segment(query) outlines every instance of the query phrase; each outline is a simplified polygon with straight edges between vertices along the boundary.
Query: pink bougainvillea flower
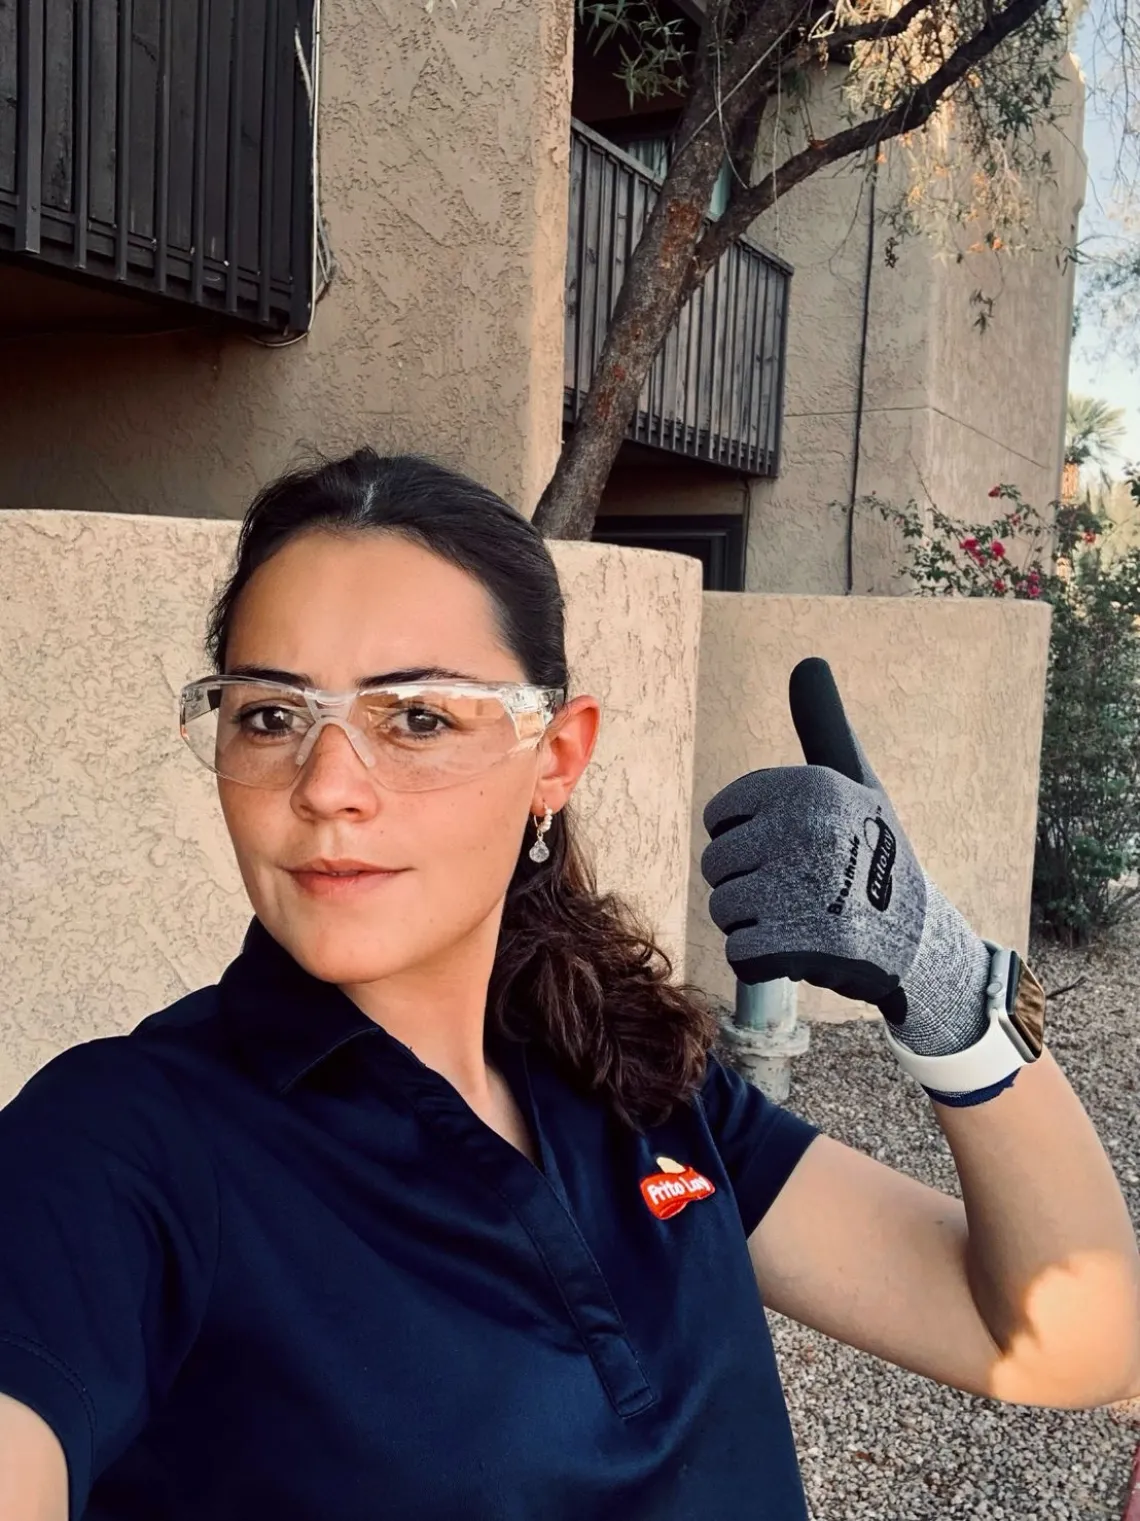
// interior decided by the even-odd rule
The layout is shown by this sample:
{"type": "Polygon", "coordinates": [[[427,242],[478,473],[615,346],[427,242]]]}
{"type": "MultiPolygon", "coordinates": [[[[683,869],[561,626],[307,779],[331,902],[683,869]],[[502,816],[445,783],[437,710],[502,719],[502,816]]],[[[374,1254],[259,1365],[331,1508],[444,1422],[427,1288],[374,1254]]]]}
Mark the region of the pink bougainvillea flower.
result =
{"type": "Polygon", "coordinates": [[[1035,599],[1040,597],[1041,591],[1040,585],[1035,583],[1027,583],[1026,589],[1026,593],[1029,598],[1035,599]]]}
{"type": "Polygon", "coordinates": [[[996,593],[1000,595],[1004,594],[1006,590],[1006,582],[999,578],[994,580],[993,584],[993,588],[996,593]]]}
{"type": "Polygon", "coordinates": [[[1094,543],[1097,537],[1096,533],[1092,531],[1086,531],[1083,535],[1083,541],[1087,544],[1094,543]]]}
{"type": "Polygon", "coordinates": [[[995,540],[991,547],[991,553],[994,558],[1002,558],[1005,554],[1005,549],[1004,545],[1001,541],[995,540]]]}
{"type": "Polygon", "coordinates": [[[989,490],[988,495],[991,498],[996,498],[1001,496],[1001,489],[1000,485],[996,485],[989,490]]]}

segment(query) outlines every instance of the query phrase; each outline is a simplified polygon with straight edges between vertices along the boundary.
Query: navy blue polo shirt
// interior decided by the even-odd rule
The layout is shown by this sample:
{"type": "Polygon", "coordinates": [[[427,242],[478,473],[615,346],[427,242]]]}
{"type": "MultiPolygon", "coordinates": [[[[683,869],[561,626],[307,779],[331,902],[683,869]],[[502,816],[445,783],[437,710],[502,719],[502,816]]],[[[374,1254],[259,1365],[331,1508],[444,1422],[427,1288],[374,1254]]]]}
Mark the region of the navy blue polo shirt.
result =
{"type": "Polygon", "coordinates": [[[804,1521],[806,1511],[784,1398],[745,1241],[817,1132],[711,1059],[700,1098],[642,1136],[627,1129],[534,1046],[494,1041],[491,1051],[531,1126],[541,1158],[538,1167],[479,1120],[453,1087],[331,985],[309,976],[254,919],[241,952],[219,982],[146,1019],[129,1035],[84,1042],[50,1061],[0,1113],[0,1388],[41,1414],[59,1436],[69,1463],[70,1521],[697,1521],[804,1521]]]}

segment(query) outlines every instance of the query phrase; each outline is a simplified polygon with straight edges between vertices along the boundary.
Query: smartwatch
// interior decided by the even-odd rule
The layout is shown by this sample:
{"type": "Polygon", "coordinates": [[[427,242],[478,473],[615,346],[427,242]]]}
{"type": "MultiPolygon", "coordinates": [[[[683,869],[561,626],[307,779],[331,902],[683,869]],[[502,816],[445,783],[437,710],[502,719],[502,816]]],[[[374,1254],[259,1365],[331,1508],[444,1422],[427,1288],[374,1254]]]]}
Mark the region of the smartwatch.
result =
{"type": "Polygon", "coordinates": [[[1022,1067],[1036,1061],[1044,1048],[1044,1022],[1046,995],[1039,979],[1016,952],[985,940],[991,957],[989,979],[985,989],[987,1026],[977,1041],[963,1051],[939,1056],[918,1055],[895,1038],[886,1020],[883,1025],[885,1037],[901,1067],[926,1088],[955,1097],[970,1094],[1000,1083],[1022,1067]]]}

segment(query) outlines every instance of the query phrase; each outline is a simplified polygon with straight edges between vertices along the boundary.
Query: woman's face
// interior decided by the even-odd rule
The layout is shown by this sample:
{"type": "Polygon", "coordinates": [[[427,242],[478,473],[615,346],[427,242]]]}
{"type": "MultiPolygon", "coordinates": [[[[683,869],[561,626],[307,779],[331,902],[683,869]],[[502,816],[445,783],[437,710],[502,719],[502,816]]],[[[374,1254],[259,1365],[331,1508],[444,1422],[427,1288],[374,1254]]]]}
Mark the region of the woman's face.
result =
{"type": "MultiPolygon", "coordinates": [[[[511,755],[476,777],[437,790],[396,793],[374,782],[340,727],[327,724],[291,790],[265,790],[218,778],[221,803],[243,880],[255,913],[269,931],[311,974],[338,984],[367,984],[434,963],[460,971],[462,945],[496,940],[501,906],[531,814],[563,806],[592,752],[600,713],[595,698],[577,697],[554,723],[538,748],[511,755]],[[295,869],[315,860],[351,860],[394,870],[396,875],[367,877],[334,896],[318,892],[295,869]]],[[[237,602],[226,649],[226,670],[245,665],[274,668],[324,690],[350,690],[366,677],[433,666],[480,681],[526,681],[526,673],[497,637],[491,600],[480,583],[439,556],[397,535],[311,532],[294,539],[254,573],[237,602]]]]}

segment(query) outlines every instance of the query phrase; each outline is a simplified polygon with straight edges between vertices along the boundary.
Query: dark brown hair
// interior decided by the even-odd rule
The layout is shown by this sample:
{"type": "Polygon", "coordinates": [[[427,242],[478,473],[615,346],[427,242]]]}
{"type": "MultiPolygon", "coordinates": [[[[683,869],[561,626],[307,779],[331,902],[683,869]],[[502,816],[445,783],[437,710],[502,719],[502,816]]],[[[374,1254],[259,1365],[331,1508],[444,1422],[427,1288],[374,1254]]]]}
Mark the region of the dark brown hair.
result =
{"type": "MultiPolygon", "coordinates": [[[[621,1120],[637,1129],[660,1122],[700,1086],[717,1021],[698,988],[672,982],[673,963],[622,898],[597,892],[595,877],[576,840],[571,805],[556,814],[546,838],[551,858],[540,865],[530,861],[531,830],[527,830],[508,889],[488,995],[487,1016],[505,1036],[539,1042],[582,1088],[601,1093],[621,1120]]],[[[369,448],[290,473],[265,487],[249,507],[241,527],[234,569],[210,612],[206,649],[217,673],[224,673],[228,632],[237,601],[252,573],[299,533],[317,529],[341,533],[394,532],[432,551],[479,581],[491,597],[500,636],[535,685],[569,688],[564,635],[564,603],[555,567],[540,531],[496,494],[457,473],[418,456],[381,456],[369,448]]]]}

